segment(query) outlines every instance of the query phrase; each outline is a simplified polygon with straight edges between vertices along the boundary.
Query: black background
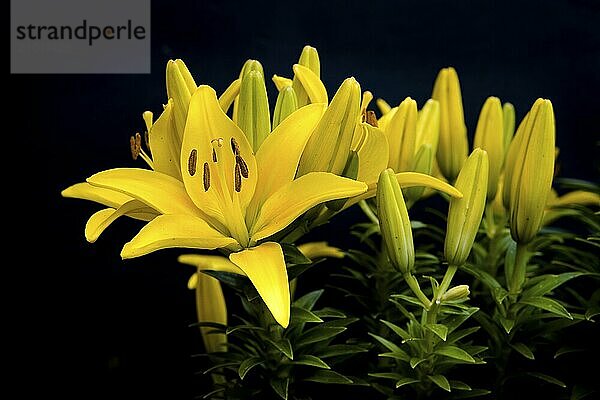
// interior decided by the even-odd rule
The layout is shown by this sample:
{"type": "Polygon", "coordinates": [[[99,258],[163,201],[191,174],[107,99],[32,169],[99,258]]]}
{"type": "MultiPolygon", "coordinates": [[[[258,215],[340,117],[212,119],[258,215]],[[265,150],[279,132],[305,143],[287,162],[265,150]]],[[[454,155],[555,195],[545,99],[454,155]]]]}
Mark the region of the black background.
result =
{"type": "MultiPolygon", "coordinates": [[[[85,201],[60,198],[60,191],[98,171],[117,166],[144,166],[131,160],[128,141],[131,134],[144,129],[141,113],[148,109],[158,113],[166,99],[164,72],[167,59],[183,58],[198,82],[212,85],[220,94],[236,76],[243,62],[250,57],[262,61],[267,77],[276,74],[291,77],[291,67],[305,44],[316,46],[321,57],[322,78],[331,96],[344,78],[354,76],[362,86],[395,105],[409,95],[421,106],[429,97],[438,69],[454,65],[461,80],[466,121],[471,140],[479,111],[487,96],[494,95],[515,105],[519,120],[538,96],[552,100],[555,112],[561,176],[598,181],[598,142],[600,126],[600,2],[593,0],[521,1],[306,1],[266,3],[259,1],[174,2],[153,0],[152,5],[152,73],[136,75],[10,75],[5,98],[10,103],[3,128],[7,200],[8,247],[5,251],[7,314],[15,316],[16,337],[27,339],[8,343],[9,350],[17,350],[13,371],[22,372],[27,382],[19,385],[24,399],[36,392],[58,398],[189,399],[200,393],[192,354],[202,350],[198,332],[187,326],[195,320],[194,295],[185,288],[191,269],[175,262],[176,252],[167,250],[134,260],[121,261],[119,248],[134,235],[139,225],[128,219],[117,220],[94,245],[86,242],[83,235],[85,221],[99,206],[85,201]]],[[[269,94],[274,105],[275,87],[268,80],[269,94]]]]}

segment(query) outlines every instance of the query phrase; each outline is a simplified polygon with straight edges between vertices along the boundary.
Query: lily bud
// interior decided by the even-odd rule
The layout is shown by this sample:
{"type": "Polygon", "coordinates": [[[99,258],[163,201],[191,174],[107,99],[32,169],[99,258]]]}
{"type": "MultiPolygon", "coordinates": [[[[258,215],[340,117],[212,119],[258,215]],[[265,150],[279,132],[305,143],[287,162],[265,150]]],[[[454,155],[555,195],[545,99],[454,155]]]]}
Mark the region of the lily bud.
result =
{"type": "Polygon", "coordinates": [[[390,148],[388,166],[398,172],[403,172],[410,171],[413,163],[413,159],[415,151],[417,112],[417,102],[408,96],[404,101],[401,102],[396,111],[385,128],[385,132],[387,137],[390,148]]]}
{"type": "MultiPolygon", "coordinates": [[[[316,48],[306,45],[303,49],[299,59],[298,64],[308,68],[320,78],[320,61],[318,53],[316,48]]],[[[301,107],[305,105],[310,103],[309,97],[302,84],[295,75],[292,81],[292,86],[296,93],[298,102],[298,107],[301,107]]]]}
{"type": "Polygon", "coordinates": [[[545,206],[551,189],[554,172],[555,154],[555,124],[552,104],[549,100],[538,98],[529,112],[521,123],[511,144],[506,159],[505,176],[503,196],[505,203],[509,211],[509,219],[512,238],[519,243],[525,244],[531,241],[539,230],[543,219],[545,206]]]}
{"type": "MultiPolygon", "coordinates": [[[[227,310],[224,295],[219,281],[215,278],[199,271],[192,275],[188,283],[188,289],[195,289],[196,295],[196,307],[198,322],[212,322],[227,325],[227,310]]],[[[200,330],[206,352],[211,353],[225,350],[227,342],[226,335],[221,333],[209,333],[214,329],[209,327],[201,327],[200,330]]]]}
{"type": "Polygon", "coordinates": [[[169,99],[173,99],[173,113],[175,128],[181,142],[183,139],[183,134],[187,117],[188,108],[191,97],[197,87],[194,80],[185,63],[181,60],[168,60],[166,71],[167,95],[169,99]]]}
{"type": "Polygon", "coordinates": [[[468,149],[468,143],[466,127],[464,120],[463,106],[460,85],[457,73],[454,68],[450,67],[441,70],[438,75],[435,82],[431,98],[440,102],[440,124],[439,143],[437,151],[437,159],[440,169],[446,178],[451,182],[455,180],[467,157],[468,149]]]}
{"type": "Polygon", "coordinates": [[[459,285],[449,289],[442,297],[440,301],[445,302],[456,301],[464,299],[468,297],[470,293],[469,286],[467,285],[459,285]]]}
{"type": "Polygon", "coordinates": [[[508,150],[509,146],[514,134],[515,128],[515,108],[511,103],[505,102],[502,107],[503,117],[504,145],[505,157],[508,150]]]}
{"type": "MultiPolygon", "coordinates": [[[[259,72],[264,78],[264,71],[262,65],[258,60],[248,59],[243,65],[239,75],[240,87],[242,82],[245,75],[251,71],[255,71],[259,72]]],[[[238,114],[240,99],[239,101],[239,94],[235,99],[233,106],[232,119],[237,125],[238,121],[238,114]]]]}
{"type": "Polygon", "coordinates": [[[459,266],[464,264],[470,252],[481,222],[486,203],[486,199],[489,168],[487,152],[477,147],[467,159],[456,180],[454,186],[463,193],[463,198],[451,198],[448,213],[444,252],[449,264],[459,266]]]}
{"type": "Polygon", "coordinates": [[[294,90],[291,86],[287,86],[282,88],[279,92],[274,110],[272,128],[275,129],[285,118],[298,109],[298,104],[296,95],[294,90]]]}
{"type": "MultiPolygon", "coordinates": [[[[431,144],[423,144],[416,153],[411,171],[421,173],[428,175],[431,175],[433,167],[434,155],[431,144]]],[[[418,186],[404,189],[403,192],[407,200],[409,207],[420,199],[425,190],[425,186],[418,186]]]]}
{"type": "Polygon", "coordinates": [[[378,108],[382,115],[384,115],[388,113],[391,109],[391,106],[383,99],[379,98],[376,100],[376,104],[378,108]]]}
{"type": "Polygon", "coordinates": [[[390,167],[380,173],[377,188],[377,207],[381,233],[387,255],[394,267],[404,274],[409,273],[413,270],[415,257],[411,225],[401,189],[394,172],[390,167]]]}
{"type": "Polygon", "coordinates": [[[264,77],[261,72],[255,70],[251,70],[243,76],[241,83],[238,105],[237,124],[244,133],[255,153],[271,130],[270,114],[265,82],[264,77]]]}
{"type": "Polygon", "coordinates": [[[311,172],[330,172],[339,175],[343,172],[349,153],[355,127],[360,114],[361,91],[359,83],[353,78],[347,78],[341,85],[312,133],[302,154],[299,164],[297,176],[301,176],[311,172]]]}
{"type": "Polygon", "coordinates": [[[423,144],[427,144],[431,146],[434,155],[436,154],[439,140],[440,118],[440,109],[439,102],[429,98],[418,114],[416,128],[416,139],[415,148],[419,149],[423,144]]]}
{"type": "Polygon", "coordinates": [[[503,166],[504,160],[504,146],[503,113],[500,100],[496,97],[491,96],[487,98],[481,110],[475,133],[474,142],[474,148],[478,147],[484,150],[488,153],[489,167],[489,171],[487,191],[487,199],[489,202],[493,201],[497,193],[499,176],[503,166]]]}

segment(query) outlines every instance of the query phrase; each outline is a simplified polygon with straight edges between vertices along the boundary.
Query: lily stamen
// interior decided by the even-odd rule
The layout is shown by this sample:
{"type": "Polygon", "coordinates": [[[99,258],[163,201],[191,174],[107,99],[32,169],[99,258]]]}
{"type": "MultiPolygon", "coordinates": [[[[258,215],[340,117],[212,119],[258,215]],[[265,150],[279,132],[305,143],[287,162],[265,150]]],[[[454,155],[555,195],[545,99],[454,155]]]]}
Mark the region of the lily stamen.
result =
{"type": "Polygon", "coordinates": [[[203,182],[204,190],[206,193],[210,187],[210,171],[209,166],[207,162],[205,162],[203,166],[203,182]]]}
{"type": "Polygon", "coordinates": [[[192,149],[189,156],[188,163],[188,171],[190,175],[190,176],[194,176],[196,171],[197,157],[197,149],[192,149]]]}
{"type": "Polygon", "coordinates": [[[133,160],[137,160],[138,156],[142,158],[146,162],[150,168],[154,169],[153,163],[151,158],[145,153],[141,146],[141,136],[139,132],[134,135],[130,137],[130,147],[133,160]]]}

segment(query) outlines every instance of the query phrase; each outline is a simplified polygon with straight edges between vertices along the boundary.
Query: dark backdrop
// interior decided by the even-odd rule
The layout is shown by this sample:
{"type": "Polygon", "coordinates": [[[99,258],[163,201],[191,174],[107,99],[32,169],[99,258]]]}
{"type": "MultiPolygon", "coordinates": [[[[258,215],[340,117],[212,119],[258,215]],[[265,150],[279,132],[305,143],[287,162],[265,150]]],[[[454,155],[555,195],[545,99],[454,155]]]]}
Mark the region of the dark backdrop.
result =
{"type": "MultiPolygon", "coordinates": [[[[200,392],[191,354],[202,350],[197,331],[188,327],[195,317],[193,294],[185,288],[191,270],[174,262],[175,252],[163,251],[137,260],[120,261],[120,246],[131,238],[140,226],[128,219],[119,220],[94,244],[88,244],[82,235],[86,219],[99,207],[89,202],[60,198],[60,190],[98,171],[112,167],[140,165],[131,161],[128,142],[130,134],[144,129],[141,113],[147,109],[158,112],[165,99],[164,70],[168,58],[183,58],[199,83],[210,83],[219,93],[236,77],[243,62],[250,57],[262,61],[268,78],[273,74],[292,76],[291,68],[305,43],[315,46],[321,55],[322,77],[331,95],[343,79],[353,74],[364,88],[394,104],[411,95],[421,106],[430,95],[434,79],[440,67],[455,66],[461,81],[466,120],[471,140],[481,105],[490,94],[515,104],[519,120],[538,96],[552,99],[556,115],[557,143],[560,148],[561,176],[598,180],[598,152],[600,69],[600,3],[594,0],[498,1],[308,1],[264,3],[260,2],[152,1],[152,73],[148,75],[11,75],[5,96],[10,108],[4,116],[6,183],[10,188],[6,222],[10,220],[5,262],[8,314],[18,317],[13,325],[22,341],[8,342],[9,350],[17,350],[18,358],[12,369],[26,374],[27,383],[20,385],[24,398],[36,391],[58,398],[189,399],[200,392]]],[[[275,95],[273,84],[268,83],[272,103],[275,95]]]]}

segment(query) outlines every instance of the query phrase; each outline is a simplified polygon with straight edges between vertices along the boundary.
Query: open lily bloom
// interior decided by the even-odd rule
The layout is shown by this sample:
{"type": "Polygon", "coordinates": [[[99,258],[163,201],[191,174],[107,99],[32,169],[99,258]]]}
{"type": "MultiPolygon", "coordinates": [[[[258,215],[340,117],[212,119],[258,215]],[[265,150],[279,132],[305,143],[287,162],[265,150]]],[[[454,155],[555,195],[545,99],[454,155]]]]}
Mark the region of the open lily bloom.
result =
{"type": "Polygon", "coordinates": [[[160,171],[134,168],[117,168],[97,173],[86,180],[93,187],[123,194],[128,200],[117,209],[118,216],[133,208],[142,216],[159,215],[149,221],[132,240],[123,247],[121,254],[123,258],[137,257],[163,248],[223,249],[232,264],[225,267],[227,271],[246,275],[253,284],[278,323],[285,327],[289,321],[290,304],[289,287],[283,253],[280,244],[266,240],[287,226],[309,209],[322,202],[356,196],[367,191],[364,183],[323,172],[313,172],[296,179],[295,174],[302,151],[314,126],[322,114],[323,105],[318,104],[306,106],[286,118],[264,141],[255,156],[243,132],[222,110],[214,90],[208,86],[200,86],[193,94],[190,101],[180,155],[181,180],[160,171]]]}

